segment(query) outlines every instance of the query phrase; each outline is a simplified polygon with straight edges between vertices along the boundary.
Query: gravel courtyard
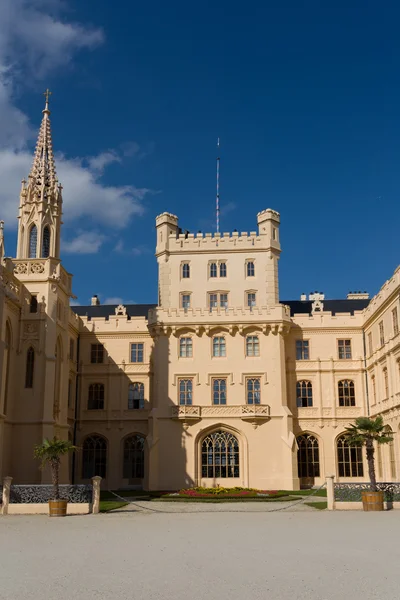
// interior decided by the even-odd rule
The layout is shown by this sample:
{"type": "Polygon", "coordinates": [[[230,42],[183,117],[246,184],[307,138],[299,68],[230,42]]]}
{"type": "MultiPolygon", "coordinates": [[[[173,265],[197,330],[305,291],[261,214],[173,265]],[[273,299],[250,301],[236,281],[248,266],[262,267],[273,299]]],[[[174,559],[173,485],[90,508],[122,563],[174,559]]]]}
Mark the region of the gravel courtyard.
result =
{"type": "Polygon", "coordinates": [[[241,599],[334,600],[350,598],[354,600],[399,600],[399,551],[400,512],[372,513],[353,512],[289,511],[271,513],[250,510],[235,512],[232,505],[222,512],[216,512],[209,508],[207,512],[159,512],[155,511],[134,509],[107,514],[50,519],[42,516],[18,516],[0,517],[0,598],[23,600],[110,599],[237,600],[241,599]]]}

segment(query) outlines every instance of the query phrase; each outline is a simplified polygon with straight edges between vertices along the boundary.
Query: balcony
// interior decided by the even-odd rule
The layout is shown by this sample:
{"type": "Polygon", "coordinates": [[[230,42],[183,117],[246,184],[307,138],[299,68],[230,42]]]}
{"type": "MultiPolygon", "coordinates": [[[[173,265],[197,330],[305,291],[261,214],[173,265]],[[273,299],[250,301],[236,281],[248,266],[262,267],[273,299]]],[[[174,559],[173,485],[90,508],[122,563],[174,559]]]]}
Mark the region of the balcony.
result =
{"type": "Polygon", "coordinates": [[[173,406],[171,409],[171,418],[175,419],[187,424],[197,421],[203,418],[239,418],[244,421],[252,423],[254,427],[263,422],[269,420],[270,416],[270,405],[235,405],[189,406],[184,405],[182,406],[173,406]]]}

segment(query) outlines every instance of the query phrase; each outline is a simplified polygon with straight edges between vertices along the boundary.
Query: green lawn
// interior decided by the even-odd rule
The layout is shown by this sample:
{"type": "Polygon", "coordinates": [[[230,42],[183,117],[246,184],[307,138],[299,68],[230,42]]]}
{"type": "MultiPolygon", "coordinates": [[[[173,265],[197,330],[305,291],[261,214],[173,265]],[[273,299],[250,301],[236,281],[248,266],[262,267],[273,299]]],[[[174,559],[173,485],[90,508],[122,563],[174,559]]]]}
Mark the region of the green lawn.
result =
{"type": "Polygon", "coordinates": [[[309,506],[316,509],[321,510],[327,509],[327,502],[322,502],[322,501],[320,502],[305,502],[305,505],[309,506]]]}
{"type": "Polygon", "coordinates": [[[125,502],[119,501],[104,500],[100,500],[100,513],[107,512],[121,508],[127,505],[129,503],[125,502]]]}

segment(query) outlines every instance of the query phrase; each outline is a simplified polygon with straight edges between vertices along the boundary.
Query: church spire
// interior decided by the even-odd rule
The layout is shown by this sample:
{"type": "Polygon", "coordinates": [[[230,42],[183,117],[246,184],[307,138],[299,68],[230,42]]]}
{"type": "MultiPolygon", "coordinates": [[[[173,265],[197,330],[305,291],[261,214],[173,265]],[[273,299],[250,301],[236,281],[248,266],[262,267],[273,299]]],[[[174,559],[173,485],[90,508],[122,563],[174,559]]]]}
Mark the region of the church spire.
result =
{"type": "Polygon", "coordinates": [[[53,150],[50,120],[49,99],[51,93],[48,89],[44,92],[45,100],[45,107],[42,112],[43,116],[39,131],[32,167],[27,181],[23,179],[20,195],[19,222],[17,258],[59,258],[60,250],[60,237],[62,202],[62,188],[57,179],[53,150]]]}
{"type": "Polygon", "coordinates": [[[47,196],[56,191],[57,183],[56,172],[53,152],[50,119],[49,100],[51,93],[48,89],[44,93],[46,99],[43,114],[42,122],[40,128],[33,162],[29,177],[28,187],[31,187],[32,191],[39,196],[47,196]]]}

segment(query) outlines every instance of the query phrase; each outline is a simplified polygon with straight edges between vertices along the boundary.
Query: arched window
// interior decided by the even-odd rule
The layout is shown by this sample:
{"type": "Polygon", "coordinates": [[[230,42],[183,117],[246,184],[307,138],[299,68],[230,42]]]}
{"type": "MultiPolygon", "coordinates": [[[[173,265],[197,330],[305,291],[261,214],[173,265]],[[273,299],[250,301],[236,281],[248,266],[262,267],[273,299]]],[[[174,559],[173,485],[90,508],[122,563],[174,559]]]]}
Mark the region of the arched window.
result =
{"type": "Polygon", "coordinates": [[[203,439],[201,448],[202,454],[202,477],[209,478],[235,478],[239,477],[239,443],[237,438],[231,433],[220,430],[210,434],[203,439]]]}
{"type": "Polygon", "coordinates": [[[12,335],[10,323],[8,321],[6,322],[5,337],[4,359],[3,364],[3,388],[4,404],[3,413],[7,416],[7,405],[8,393],[10,370],[11,348],[12,339],[12,335]]]}
{"type": "Polygon", "coordinates": [[[25,388],[33,388],[34,370],[35,353],[33,347],[31,347],[27,350],[26,361],[25,386],[25,388]]]}
{"type": "Polygon", "coordinates": [[[94,435],[86,438],[83,444],[82,451],[82,475],[83,479],[89,479],[95,476],[99,476],[105,478],[106,474],[107,454],[107,442],[102,436],[94,435]]]}
{"type": "Polygon", "coordinates": [[[297,454],[298,466],[298,475],[300,479],[312,479],[320,476],[319,447],[317,438],[310,434],[303,434],[297,437],[298,450],[297,454]]]}
{"type": "Polygon", "coordinates": [[[363,477],[364,472],[363,465],[362,447],[351,445],[348,442],[346,436],[340,436],[337,440],[337,449],[338,471],[339,477],[363,477]]]}
{"type": "Polygon", "coordinates": [[[125,439],[124,444],[123,469],[123,478],[131,480],[138,479],[143,479],[144,475],[144,448],[145,438],[139,435],[133,435],[125,439]]]}
{"type": "Polygon", "coordinates": [[[88,402],[88,410],[104,410],[104,385],[99,383],[89,385],[88,402]]]}
{"type": "Polygon", "coordinates": [[[49,226],[45,225],[43,232],[42,249],[42,257],[44,258],[48,258],[50,254],[50,230],[49,226]]]}
{"type": "Polygon", "coordinates": [[[225,262],[221,262],[219,266],[220,268],[220,278],[227,277],[227,264],[225,262]]]}
{"type": "Polygon", "coordinates": [[[29,241],[28,258],[36,258],[37,254],[37,229],[36,225],[32,225],[29,235],[29,241]]]}
{"type": "Polygon", "coordinates": [[[312,407],[313,403],[312,383],[310,381],[306,381],[298,381],[296,385],[296,403],[297,407],[312,407]]]}
{"type": "Polygon", "coordinates": [[[182,278],[190,278],[190,264],[188,263],[183,263],[182,266],[182,278]]]}
{"type": "Polygon", "coordinates": [[[217,336],[213,338],[213,357],[225,357],[226,355],[226,341],[224,337],[222,336],[217,336]]]}
{"type": "Polygon", "coordinates": [[[217,264],[215,263],[211,263],[210,266],[210,278],[216,278],[217,276],[217,264]]]}
{"type": "Polygon", "coordinates": [[[246,264],[246,276],[249,277],[254,277],[255,275],[255,265],[253,261],[248,261],[246,264]]]}
{"type": "Polygon", "coordinates": [[[128,410],[135,409],[144,409],[144,384],[139,382],[135,382],[130,384],[129,383],[128,394],[128,410]]]}
{"type": "Polygon", "coordinates": [[[257,335],[248,335],[246,338],[246,356],[252,357],[259,356],[259,339],[257,335]]]}
{"type": "Polygon", "coordinates": [[[355,388],[353,380],[343,380],[338,383],[339,406],[342,407],[355,406],[355,388]]]}

